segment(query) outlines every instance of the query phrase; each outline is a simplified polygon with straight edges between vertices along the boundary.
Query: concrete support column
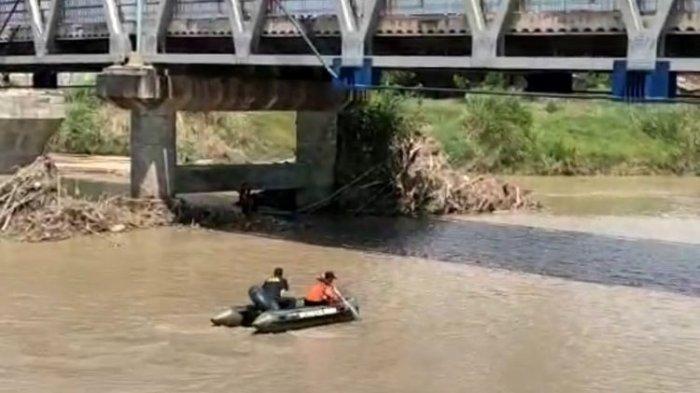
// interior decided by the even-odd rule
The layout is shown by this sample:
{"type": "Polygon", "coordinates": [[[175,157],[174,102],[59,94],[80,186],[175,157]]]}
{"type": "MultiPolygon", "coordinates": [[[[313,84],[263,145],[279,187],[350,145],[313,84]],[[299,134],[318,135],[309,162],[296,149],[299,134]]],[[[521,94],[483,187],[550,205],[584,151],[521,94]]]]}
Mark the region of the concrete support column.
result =
{"type": "Polygon", "coordinates": [[[656,12],[651,16],[643,15],[639,8],[638,0],[617,0],[617,6],[619,7],[621,16],[626,28],[628,39],[627,64],[627,69],[631,71],[653,71],[656,67],[657,57],[659,50],[659,40],[662,35],[676,0],[666,0],[657,2],[656,12]]]}
{"type": "Polygon", "coordinates": [[[363,67],[365,63],[365,49],[371,38],[373,32],[376,24],[380,8],[383,2],[376,0],[336,0],[336,15],[338,19],[341,33],[341,65],[344,67],[363,67]]]}
{"type": "Polygon", "coordinates": [[[161,107],[156,109],[132,109],[131,114],[130,148],[131,152],[131,193],[133,197],[146,198],[155,198],[168,199],[174,195],[173,180],[176,161],[176,112],[168,108],[161,107]]]}
{"type": "Polygon", "coordinates": [[[514,0],[502,0],[498,3],[493,11],[494,15],[489,21],[484,11],[483,4],[480,0],[465,0],[465,12],[470,30],[472,44],[471,49],[471,61],[473,66],[483,67],[487,68],[492,66],[494,61],[500,54],[503,50],[503,32],[516,3],[514,0]]]}
{"type": "Polygon", "coordinates": [[[325,199],[333,192],[337,142],[337,113],[333,111],[298,111],[296,118],[296,125],[297,145],[296,158],[297,162],[310,168],[306,174],[306,185],[297,191],[296,203],[299,208],[325,199]]]}

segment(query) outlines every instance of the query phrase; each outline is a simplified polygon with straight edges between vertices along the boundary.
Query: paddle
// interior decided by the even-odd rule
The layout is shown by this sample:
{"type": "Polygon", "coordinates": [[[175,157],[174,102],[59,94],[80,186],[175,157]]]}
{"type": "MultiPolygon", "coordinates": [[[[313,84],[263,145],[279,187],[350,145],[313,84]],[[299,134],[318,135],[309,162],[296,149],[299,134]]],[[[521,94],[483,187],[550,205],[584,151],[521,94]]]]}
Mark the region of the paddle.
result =
{"type": "Polygon", "coordinates": [[[360,317],[358,312],[353,305],[349,303],[349,302],[339,291],[335,286],[332,286],[333,290],[335,293],[340,299],[344,304],[351,312],[355,320],[360,320],[360,317]]]}

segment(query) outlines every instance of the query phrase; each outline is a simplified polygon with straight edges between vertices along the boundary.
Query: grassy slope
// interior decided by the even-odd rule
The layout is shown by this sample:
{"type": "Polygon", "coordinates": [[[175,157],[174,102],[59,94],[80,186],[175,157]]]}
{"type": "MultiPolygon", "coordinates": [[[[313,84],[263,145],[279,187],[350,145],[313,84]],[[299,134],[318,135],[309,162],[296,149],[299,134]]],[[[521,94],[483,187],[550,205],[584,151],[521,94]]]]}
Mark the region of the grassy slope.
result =
{"type": "Polygon", "coordinates": [[[551,152],[562,146],[581,165],[594,171],[626,171],[661,170],[668,165],[670,146],[664,141],[651,138],[638,127],[634,119],[641,108],[619,103],[603,102],[580,102],[578,103],[568,103],[552,113],[548,113],[543,104],[533,104],[534,124],[535,130],[541,145],[545,152],[551,152]]]}
{"type": "MultiPolygon", "coordinates": [[[[552,103],[542,102],[528,102],[527,106],[533,115],[534,152],[530,160],[515,168],[508,168],[511,172],[544,174],[565,173],[594,173],[635,174],[680,171],[676,166],[674,155],[678,147],[675,141],[662,138],[653,138],[643,131],[639,125],[640,117],[657,114],[671,116],[680,111],[679,107],[648,105],[631,105],[606,101],[557,101],[552,103]]],[[[469,141],[462,123],[465,107],[463,100],[423,100],[414,102],[415,109],[420,110],[429,125],[428,131],[440,141],[455,164],[468,166],[469,141]]]]}

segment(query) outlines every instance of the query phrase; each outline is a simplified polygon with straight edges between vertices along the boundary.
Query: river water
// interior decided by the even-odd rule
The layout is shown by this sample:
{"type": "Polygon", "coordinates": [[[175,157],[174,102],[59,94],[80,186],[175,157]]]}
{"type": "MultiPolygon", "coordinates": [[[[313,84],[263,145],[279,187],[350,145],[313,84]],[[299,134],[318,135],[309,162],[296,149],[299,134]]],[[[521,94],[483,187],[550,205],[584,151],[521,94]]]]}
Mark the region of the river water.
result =
{"type": "MultiPolygon", "coordinates": [[[[622,212],[607,207],[576,212],[576,197],[543,213],[443,220],[317,219],[275,238],[186,228],[170,228],[41,244],[0,243],[0,391],[63,392],[90,391],[113,392],[212,391],[265,392],[277,389],[287,392],[700,392],[700,243],[665,239],[666,225],[681,233],[694,222],[693,207],[700,207],[700,193],[692,179],[676,190],[662,182],[656,195],[649,179],[639,198],[684,198],[690,208],[672,212],[664,208],[622,212]],[[341,289],[359,298],[363,321],[274,335],[252,335],[250,330],[210,327],[208,318],[229,304],[246,303],[246,287],[265,278],[276,265],[285,267],[294,293],[302,294],[317,273],[332,268],[340,278],[341,289]],[[632,218],[657,225],[629,236],[597,232],[595,226],[565,227],[578,219],[604,220],[615,228],[617,220],[632,218]]],[[[586,191],[616,199],[604,185],[595,184],[586,191]]],[[[538,196],[547,199],[561,192],[541,186],[538,196]]]]}

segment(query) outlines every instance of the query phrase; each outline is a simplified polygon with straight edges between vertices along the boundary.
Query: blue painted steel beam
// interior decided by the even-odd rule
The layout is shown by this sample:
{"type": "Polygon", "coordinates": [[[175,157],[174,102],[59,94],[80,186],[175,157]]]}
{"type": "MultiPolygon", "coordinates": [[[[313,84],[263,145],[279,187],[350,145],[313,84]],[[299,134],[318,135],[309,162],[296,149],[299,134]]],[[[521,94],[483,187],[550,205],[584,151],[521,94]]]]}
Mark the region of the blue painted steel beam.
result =
{"type": "Polygon", "coordinates": [[[658,61],[654,70],[650,71],[627,70],[627,61],[616,61],[613,68],[612,83],[612,88],[613,96],[618,100],[633,102],[643,102],[664,101],[675,97],[677,90],[677,73],[672,71],[668,61],[658,61]]]}

